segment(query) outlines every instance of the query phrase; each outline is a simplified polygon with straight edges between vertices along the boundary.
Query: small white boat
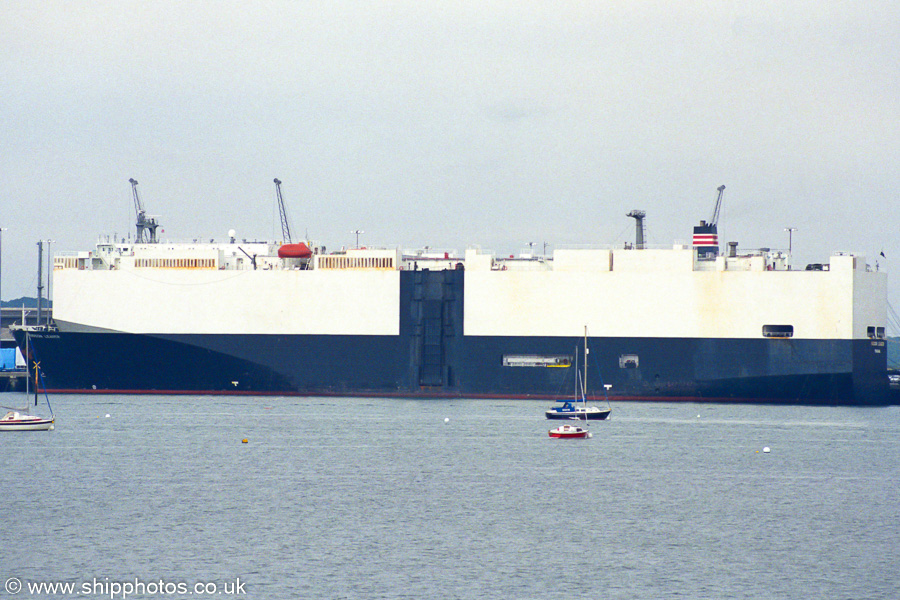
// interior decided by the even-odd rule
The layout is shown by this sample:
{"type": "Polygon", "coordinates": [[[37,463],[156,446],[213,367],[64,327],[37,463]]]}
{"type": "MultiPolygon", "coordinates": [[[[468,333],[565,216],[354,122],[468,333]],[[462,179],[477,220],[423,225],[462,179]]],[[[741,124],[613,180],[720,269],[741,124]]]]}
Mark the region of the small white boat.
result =
{"type": "Polygon", "coordinates": [[[17,411],[8,411],[0,420],[0,431],[27,431],[50,430],[54,429],[54,418],[45,418],[28,414],[24,414],[17,411]]]}
{"type": "Polygon", "coordinates": [[[548,430],[549,437],[562,439],[573,438],[591,438],[592,434],[587,429],[574,425],[562,425],[554,429],[548,430]]]}
{"type": "MultiPolygon", "coordinates": [[[[26,377],[26,408],[19,408],[5,407],[8,411],[0,420],[0,431],[42,431],[53,430],[55,418],[46,391],[46,386],[39,386],[39,382],[43,382],[43,377],[39,363],[35,359],[34,363],[34,405],[38,406],[39,396],[39,387],[43,387],[45,399],[50,413],[50,417],[44,417],[28,414],[27,404],[30,397],[29,389],[31,376],[26,377]]],[[[26,345],[25,352],[26,360],[33,360],[32,353],[29,352],[28,336],[26,333],[26,345]]]]}

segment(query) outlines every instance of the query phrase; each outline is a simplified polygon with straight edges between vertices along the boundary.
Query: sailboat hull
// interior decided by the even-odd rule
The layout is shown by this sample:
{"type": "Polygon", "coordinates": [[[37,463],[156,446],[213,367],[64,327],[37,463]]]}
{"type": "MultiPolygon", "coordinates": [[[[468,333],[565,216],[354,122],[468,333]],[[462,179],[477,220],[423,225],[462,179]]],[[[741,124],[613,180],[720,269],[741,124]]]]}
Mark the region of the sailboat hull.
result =
{"type": "Polygon", "coordinates": [[[42,431],[51,430],[54,425],[54,420],[50,419],[18,419],[16,420],[4,421],[0,422],[0,431],[42,431]]]}
{"type": "Polygon", "coordinates": [[[596,411],[560,411],[553,409],[549,409],[545,414],[547,419],[558,420],[603,420],[607,419],[611,412],[608,408],[596,411]]]}
{"type": "Polygon", "coordinates": [[[549,430],[548,434],[550,438],[563,439],[571,439],[588,438],[592,437],[590,431],[577,426],[563,425],[552,430],[549,430]]]}

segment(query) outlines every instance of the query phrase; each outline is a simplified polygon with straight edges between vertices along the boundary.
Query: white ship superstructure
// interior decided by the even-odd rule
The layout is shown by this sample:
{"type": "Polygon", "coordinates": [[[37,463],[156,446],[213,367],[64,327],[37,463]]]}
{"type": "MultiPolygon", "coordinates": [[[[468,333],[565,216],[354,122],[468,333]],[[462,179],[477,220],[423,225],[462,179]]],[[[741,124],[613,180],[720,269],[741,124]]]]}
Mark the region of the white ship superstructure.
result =
{"type": "Polygon", "coordinates": [[[499,258],[470,247],[462,259],[448,253],[442,257],[403,253],[398,249],[349,249],[336,254],[316,254],[305,263],[278,258],[279,243],[100,244],[96,252],[62,253],[54,258],[55,319],[62,331],[187,334],[208,333],[398,335],[400,273],[404,270],[465,270],[464,335],[567,337],[586,325],[595,337],[730,338],[791,337],[801,339],[867,339],[874,330],[883,338],[887,274],[872,272],[861,255],[837,254],[818,270],[788,270],[784,254],[760,252],[699,262],[691,248],[678,245],[670,249],[558,249],[549,257],[499,258]]]}

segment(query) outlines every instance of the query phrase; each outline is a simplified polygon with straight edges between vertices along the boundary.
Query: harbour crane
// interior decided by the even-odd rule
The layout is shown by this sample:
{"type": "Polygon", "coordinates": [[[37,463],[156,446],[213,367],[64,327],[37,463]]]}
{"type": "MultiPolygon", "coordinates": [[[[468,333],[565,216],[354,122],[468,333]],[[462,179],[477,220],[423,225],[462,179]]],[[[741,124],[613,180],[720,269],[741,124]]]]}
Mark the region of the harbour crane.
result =
{"type": "Polygon", "coordinates": [[[155,217],[147,215],[139,196],[137,188],[138,182],[133,177],[129,181],[132,187],[133,196],[136,214],[136,243],[158,243],[156,230],[159,225],[155,217]]]}
{"type": "Polygon", "coordinates": [[[283,241],[288,244],[292,243],[291,234],[281,190],[281,181],[276,177],[274,181],[276,188],[277,199],[280,216],[283,237],[283,241]]]}
{"type": "Polygon", "coordinates": [[[721,184],[717,189],[718,191],[718,195],[713,214],[708,224],[713,226],[717,226],[718,219],[719,219],[723,196],[724,191],[726,186],[721,184]]]}

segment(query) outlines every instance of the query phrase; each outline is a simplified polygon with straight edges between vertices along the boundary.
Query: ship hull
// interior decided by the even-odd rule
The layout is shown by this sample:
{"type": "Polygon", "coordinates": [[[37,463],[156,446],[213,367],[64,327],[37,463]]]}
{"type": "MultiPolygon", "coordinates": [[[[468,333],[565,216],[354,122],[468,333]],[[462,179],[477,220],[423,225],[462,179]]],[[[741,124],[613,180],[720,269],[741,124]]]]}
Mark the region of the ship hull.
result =
{"type": "MultiPolygon", "coordinates": [[[[415,336],[163,335],[103,333],[51,332],[30,334],[30,341],[44,369],[48,391],[55,393],[256,394],[273,395],[348,395],[394,397],[452,397],[557,399],[570,394],[575,368],[506,367],[504,357],[523,355],[556,355],[569,351],[581,341],[576,338],[542,337],[464,337],[445,341],[439,369],[423,365],[415,336]]],[[[647,400],[852,405],[887,404],[886,365],[873,340],[793,340],[604,338],[591,340],[593,364],[589,373],[593,386],[609,385],[612,400],[647,400]],[[621,356],[637,357],[638,365],[622,364],[621,356]]],[[[588,400],[604,397],[600,392],[588,396],[588,400]]]]}
{"type": "MultiPolygon", "coordinates": [[[[764,255],[701,265],[690,250],[650,251],[556,251],[552,267],[537,260],[519,264],[468,251],[465,264],[451,260],[442,268],[425,268],[379,250],[316,257],[318,269],[282,269],[274,257],[257,269],[240,269],[235,248],[147,247],[123,248],[107,269],[87,268],[97,256],[60,263],[54,273],[54,318],[59,330],[29,332],[31,345],[42,365],[47,387],[54,392],[321,395],[561,399],[571,396],[588,334],[590,355],[586,377],[589,402],[609,395],[611,399],[852,405],[875,405],[889,402],[884,329],[887,278],[853,256],[834,256],[826,272],[777,271],[764,255]]],[[[24,330],[17,330],[17,342],[24,348],[24,330]]],[[[109,247],[98,256],[113,256],[109,247]]]]}

